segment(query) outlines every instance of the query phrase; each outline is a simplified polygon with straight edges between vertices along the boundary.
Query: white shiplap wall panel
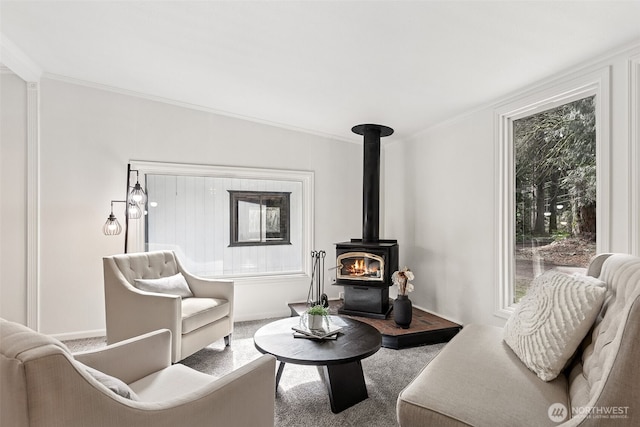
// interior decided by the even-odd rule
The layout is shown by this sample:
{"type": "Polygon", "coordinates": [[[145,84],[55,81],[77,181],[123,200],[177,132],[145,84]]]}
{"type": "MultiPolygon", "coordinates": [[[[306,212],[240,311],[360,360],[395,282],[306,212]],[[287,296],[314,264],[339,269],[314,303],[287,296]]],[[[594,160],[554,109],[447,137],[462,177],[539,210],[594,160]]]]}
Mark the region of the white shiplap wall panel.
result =
{"type": "Polygon", "coordinates": [[[154,175],[148,174],[147,181],[150,202],[158,202],[157,207],[149,207],[147,240],[149,250],[170,249],[177,252],[190,271],[203,276],[229,276],[286,273],[297,273],[303,271],[303,232],[302,183],[294,181],[285,181],[196,176],[154,175]],[[230,247],[230,223],[229,190],[290,192],[290,245],[275,245],[230,247]]]}

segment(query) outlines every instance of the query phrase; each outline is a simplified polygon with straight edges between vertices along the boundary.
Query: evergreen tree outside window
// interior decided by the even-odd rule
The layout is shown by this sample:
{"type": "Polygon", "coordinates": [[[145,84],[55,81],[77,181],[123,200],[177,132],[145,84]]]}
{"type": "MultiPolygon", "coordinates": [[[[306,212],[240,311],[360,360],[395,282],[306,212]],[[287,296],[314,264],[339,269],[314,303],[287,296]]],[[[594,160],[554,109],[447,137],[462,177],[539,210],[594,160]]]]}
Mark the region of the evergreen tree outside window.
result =
{"type": "Polygon", "coordinates": [[[547,270],[554,268],[570,272],[587,266],[596,249],[596,136],[594,96],[590,96],[526,117],[513,121],[513,135],[515,166],[515,277],[513,303],[517,303],[527,290],[533,278],[547,270]]]}
{"type": "Polygon", "coordinates": [[[611,252],[611,213],[612,195],[610,189],[612,184],[610,130],[611,97],[610,92],[611,80],[609,67],[603,67],[570,75],[541,85],[510,98],[495,108],[495,187],[496,193],[495,238],[495,316],[508,318],[534,278],[548,269],[554,268],[568,272],[583,271],[593,253],[611,252]]]}

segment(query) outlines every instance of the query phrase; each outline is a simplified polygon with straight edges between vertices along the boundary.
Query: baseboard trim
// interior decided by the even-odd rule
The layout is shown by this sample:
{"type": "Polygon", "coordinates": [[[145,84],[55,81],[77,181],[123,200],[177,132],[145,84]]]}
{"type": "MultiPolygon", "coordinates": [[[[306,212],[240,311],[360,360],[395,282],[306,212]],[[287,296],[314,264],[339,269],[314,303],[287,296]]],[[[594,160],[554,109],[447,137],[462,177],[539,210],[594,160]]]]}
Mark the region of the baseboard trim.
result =
{"type": "Polygon", "coordinates": [[[461,321],[452,318],[448,316],[443,315],[433,310],[428,309],[414,304],[414,307],[426,312],[442,318],[451,322],[456,323],[462,326],[464,325],[461,321]]]}
{"type": "Polygon", "coordinates": [[[287,317],[290,316],[290,311],[287,306],[287,309],[283,310],[267,312],[246,314],[247,315],[234,315],[234,323],[247,321],[262,320],[266,319],[287,317]]]}
{"type": "MultiPolygon", "coordinates": [[[[61,341],[66,341],[70,340],[91,338],[100,337],[106,337],[106,329],[97,329],[95,330],[90,330],[56,334],[47,334],[61,341]]],[[[234,322],[238,322],[258,320],[273,318],[280,318],[289,316],[289,310],[282,310],[276,312],[254,313],[242,316],[235,316],[234,322]]]]}

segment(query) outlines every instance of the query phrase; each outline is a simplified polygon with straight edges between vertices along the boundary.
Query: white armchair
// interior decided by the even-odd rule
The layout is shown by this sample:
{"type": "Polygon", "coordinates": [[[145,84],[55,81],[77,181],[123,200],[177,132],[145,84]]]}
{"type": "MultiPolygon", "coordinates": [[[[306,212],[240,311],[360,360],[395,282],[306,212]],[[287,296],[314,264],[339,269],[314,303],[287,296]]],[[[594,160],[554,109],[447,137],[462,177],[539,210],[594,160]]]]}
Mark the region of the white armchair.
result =
{"type": "Polygon", "coordinates": [[[110,256],[103,259],[105,296],[106,326],[107,343],[110,344],[159,329],[170,329],[173,338],[171,359],[174,363],[183,359],[219,339],[223,338],[228,346],[233,329],[234,283],[228,280],[212,280],[197,277],[186,271],[173,251],[158,251],[110,256]],[[177,294],[154,292],[139,289],[141,283],[136,280],[152,281],[173,276],[179,273],[185,278],[192,297],[182,297],[177,294]]]}
{"type": "Polygon", "coordinates": [[[72,355],[64,344],[53,338],[33,331],[22,325],[0,319],[0,425],[10,427],[171,427],[180,426],[201,427],[213,425],[247,427],[273,427],[275,402],[275,358],[265,355],[219,378],[196,371],[181,364],[171,364],[171,333],[167,330],[156,331],[93,351],[72,355]]]}

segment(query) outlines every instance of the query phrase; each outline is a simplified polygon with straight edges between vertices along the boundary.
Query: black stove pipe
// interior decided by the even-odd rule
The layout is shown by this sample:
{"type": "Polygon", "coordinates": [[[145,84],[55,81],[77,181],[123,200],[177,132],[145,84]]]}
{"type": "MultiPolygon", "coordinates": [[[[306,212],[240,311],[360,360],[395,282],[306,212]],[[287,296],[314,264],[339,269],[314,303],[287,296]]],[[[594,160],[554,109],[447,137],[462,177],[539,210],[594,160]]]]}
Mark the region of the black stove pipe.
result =
{"type": "Polygon", "coordinates": [[[362,239],[364,243],[379,242],[379,222],[380,200],[380,138],[391,135],[394,131],[390,128],[386,126],[373,124],[363,124],[352,127],[352,131],[357,134],[364,136],[363,181],[363,224],[362,239]]]}

